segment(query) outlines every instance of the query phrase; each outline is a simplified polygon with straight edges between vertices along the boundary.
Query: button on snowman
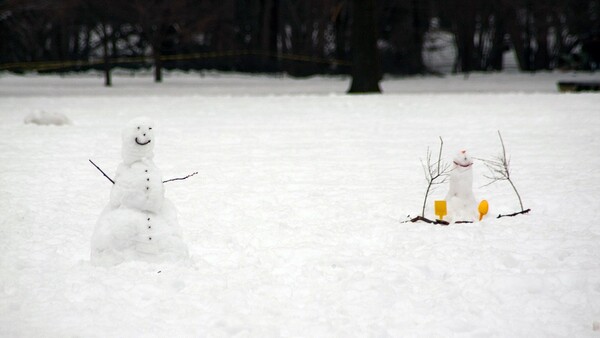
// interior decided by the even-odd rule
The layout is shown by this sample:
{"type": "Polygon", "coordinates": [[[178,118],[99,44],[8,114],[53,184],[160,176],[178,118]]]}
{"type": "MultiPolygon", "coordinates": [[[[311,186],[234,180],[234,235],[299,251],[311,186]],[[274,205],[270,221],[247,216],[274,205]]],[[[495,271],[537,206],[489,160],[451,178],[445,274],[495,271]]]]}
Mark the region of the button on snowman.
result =
{"type": "Polygon", "coordinates": [[[152,160],[155,140],[153,122],[146,118],[137,118],[127,124],[122,133],[122,163],[118,166],[109,201],[99,218],[92,238],[91,262],[96,265],[115,265],[128,260],[159,261],[184,259],[188,257],[188,248],[182,240],[181,230],[178,224],[176,210],[172,203],[164,197],[164,188],[161,173],[152,160]]]}

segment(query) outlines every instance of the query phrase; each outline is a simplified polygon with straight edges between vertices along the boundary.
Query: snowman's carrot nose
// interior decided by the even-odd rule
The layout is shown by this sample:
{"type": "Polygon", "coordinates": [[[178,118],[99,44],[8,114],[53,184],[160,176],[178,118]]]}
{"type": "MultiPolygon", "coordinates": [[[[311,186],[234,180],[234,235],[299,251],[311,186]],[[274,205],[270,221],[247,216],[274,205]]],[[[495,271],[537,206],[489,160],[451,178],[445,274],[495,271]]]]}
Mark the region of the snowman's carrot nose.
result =
{"type": "Polygon", "coordinates": [[[462,150],[461,153],[464,153],[462,154],[466,153],[466,150],[462,150]]]}

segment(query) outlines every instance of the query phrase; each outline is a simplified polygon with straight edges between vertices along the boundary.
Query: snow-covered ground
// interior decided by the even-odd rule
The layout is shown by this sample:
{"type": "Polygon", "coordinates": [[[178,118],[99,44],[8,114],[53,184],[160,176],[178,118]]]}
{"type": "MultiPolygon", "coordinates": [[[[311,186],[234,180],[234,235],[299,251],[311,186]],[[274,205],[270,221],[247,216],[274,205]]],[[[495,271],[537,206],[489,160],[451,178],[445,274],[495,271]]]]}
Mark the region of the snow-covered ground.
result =
{"type": "MultiPolygon", "coordinates": [[[[557,79],[599,79],[599,75],[542,73],[451,76],[444,78],[387,79],[382,85],[385,95],[345,96],[350,80],[336,77],[302,79],[214,74],[169,74],[163,84],[153,84],[149,76],[116,75],[113,88],[103,88],[101,76],[0,76],[0,337],[341,337],[472,336],[485,337],[600,337],[600,94],[558,94],[557,79]],[[87,160],[91,158],[112,176],[120,162],[120,130],[126,121],[143,114],[157,121],[154,162],[167,179],[199,171],[198,176],[166,184],[166,195],[179,209],[179,219],[192,260],[177,264],[125,263],[109,269],[90,265],[90,240],[96,221],[109,197],[110,184],[87,160]],[[426,185],[421,165],[428,147],[437,152],[439,135],[444,138],[444,159],[450,160],[455,151],[466,149],[476,158],[492,158],[501,152],[496,130],[501,130],[511,161],[514,181],[530,214],[496,220],[495,214],[519,211],[518,200],[506,181],[487,186],[484,163],[474,162],[474,196],[490,201],[490,214],[480,223],[443,226],[401,222],[420,213],[426,185]],[[25,125],[24,118],[36,110],[65,114],[73,124],[62,126],[25,125]]],[[[448,186],[441,186],[432,194],[426,215],[433,219],[432,200],[444,198],[448,186]]]]}

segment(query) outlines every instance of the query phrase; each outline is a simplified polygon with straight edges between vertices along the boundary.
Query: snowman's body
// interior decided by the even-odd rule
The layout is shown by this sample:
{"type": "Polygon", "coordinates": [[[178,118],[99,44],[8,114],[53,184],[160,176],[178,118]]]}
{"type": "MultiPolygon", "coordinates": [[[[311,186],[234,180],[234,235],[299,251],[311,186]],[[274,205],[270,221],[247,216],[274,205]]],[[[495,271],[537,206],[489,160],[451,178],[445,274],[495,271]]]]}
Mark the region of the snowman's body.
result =
{"type": "Polygon", "coordinates": [[[447,205],[447,220],[451,222],[462,221],[474,221],[478,219],[477,203],[473,191],[473,173],[472,166],[473,162],[471,158],[464,150],[459,153],[453,158],[454,166],[450,174],[449,181],[449,190],[445,198],[447,205]]]}
{"type": "Polygon", "coordinates": [[[175,208],[171,202],[164,197],[164,190],[161,173],[152,161],[153,138],[152,123],[146,119],[136,119],[129,123],[123,133],[123,162],[118,167],[110,197],[110,201],[100,216],[92,238],[91,261],[97,265],[113,265],[130,260],[144,260],[148,261],[175,260],[189,257],[187,247],[183,242],[175,208]]]}
{"type": "Polygon", "coordinates": [[[111,205],[117,207],[122,205],[131,208],[140,210],[157,212],[161,209],[164,199],[164,189],[160,172],[151,159],[144,158],[129,165],[122,163],[118,167],[115,178],[115,183],[111,191],[110,200],[111,205]]]}

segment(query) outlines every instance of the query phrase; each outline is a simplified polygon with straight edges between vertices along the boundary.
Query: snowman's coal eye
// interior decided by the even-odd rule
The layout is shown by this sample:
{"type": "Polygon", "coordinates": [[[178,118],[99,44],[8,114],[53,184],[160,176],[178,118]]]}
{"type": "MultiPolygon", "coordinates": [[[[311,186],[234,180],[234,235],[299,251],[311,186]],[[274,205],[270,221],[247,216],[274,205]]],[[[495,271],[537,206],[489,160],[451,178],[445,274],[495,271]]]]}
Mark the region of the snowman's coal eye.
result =
{"type": "Polygon", "coordinates": [[[140,127],[138,125],[137,129],[140,130],[140,127]]]}
{"type": "Polygon", "coordinates": [[[152,130],[152,127],[149,127],[149,130],[152,130]]]}

